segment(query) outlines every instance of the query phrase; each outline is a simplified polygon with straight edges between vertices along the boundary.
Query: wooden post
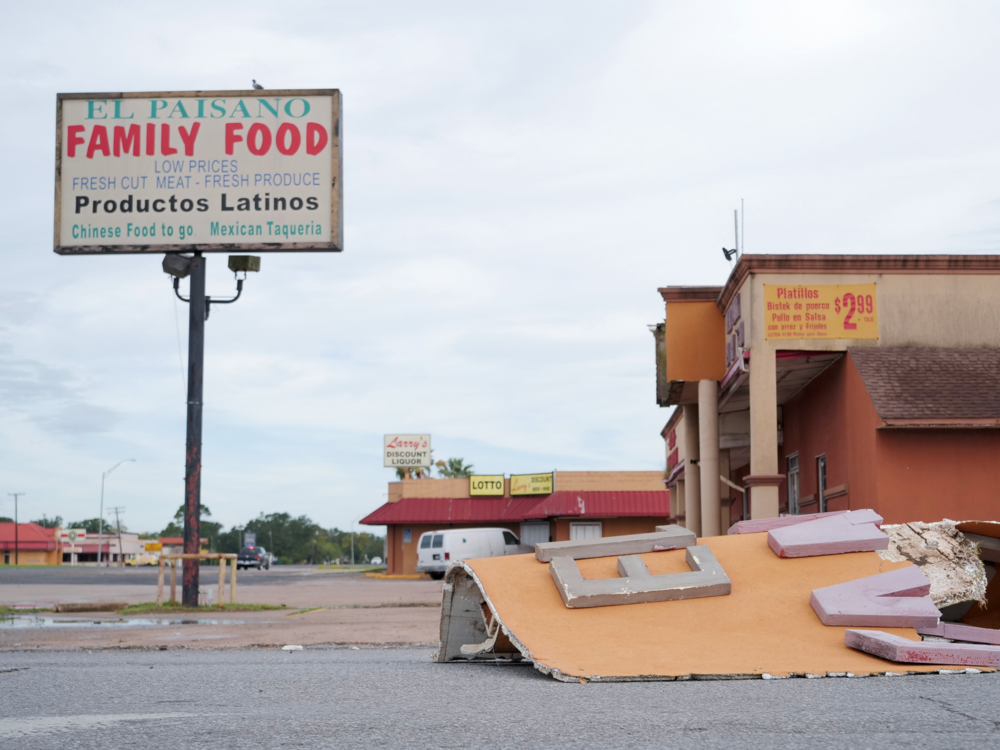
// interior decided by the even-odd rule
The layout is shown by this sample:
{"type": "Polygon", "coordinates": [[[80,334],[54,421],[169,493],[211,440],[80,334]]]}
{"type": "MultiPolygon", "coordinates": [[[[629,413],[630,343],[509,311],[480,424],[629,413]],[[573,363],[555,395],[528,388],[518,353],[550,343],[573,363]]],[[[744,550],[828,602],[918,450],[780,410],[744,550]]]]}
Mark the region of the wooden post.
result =
{"type": "Polygon", "coordinates": [[[171,603],[176,603],[176,576],[177,560],[173,559],[171,562],[170,585],[171,589],[170,600],[171,603]]]}
{"type": "Polygon", "coordinates": [[[225,581],[226,559],[220,555],[219,560],[218,594],[218,607],[220,610],[224,608],[224,585],[225,581]]]}
{"type": "Polygon", "coordinates": [[[230,604],[236,604],[237,582],[237,560],[233,559],[230,564],[231,568],[230,593],[230,604]]]}
{"type": "Polygon", "coordinates": [[[158,563],[158,577],[157,594],[156,605],[158,608],[162,606],[164,585],[164,560],[161,554],[158,563]]]}

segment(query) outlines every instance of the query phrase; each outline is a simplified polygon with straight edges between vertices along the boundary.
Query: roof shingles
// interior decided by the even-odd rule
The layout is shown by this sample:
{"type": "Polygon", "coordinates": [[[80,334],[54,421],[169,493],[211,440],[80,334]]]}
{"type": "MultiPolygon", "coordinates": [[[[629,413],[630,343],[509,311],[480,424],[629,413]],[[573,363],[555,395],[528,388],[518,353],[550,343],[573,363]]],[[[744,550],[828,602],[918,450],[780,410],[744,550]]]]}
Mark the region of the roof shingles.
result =
{"type": "Polygon", "coordinates": [[[887,347],[849,348],[849,353],[871,397],[877,412],[882,419],[979,419],[1000,418],[1000,349],[971,349],[887,347]]]}

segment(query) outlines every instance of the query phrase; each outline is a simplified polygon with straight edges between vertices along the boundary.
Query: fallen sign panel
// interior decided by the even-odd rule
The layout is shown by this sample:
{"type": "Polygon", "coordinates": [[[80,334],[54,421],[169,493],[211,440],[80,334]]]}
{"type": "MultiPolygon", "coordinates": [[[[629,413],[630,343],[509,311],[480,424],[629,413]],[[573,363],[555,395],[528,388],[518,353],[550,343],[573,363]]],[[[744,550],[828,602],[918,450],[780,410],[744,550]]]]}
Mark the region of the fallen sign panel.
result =
{"type": "Polygon", "coordinates": [[[916,642],[886,632],[875,631],[846,630],[845,635],[845,644],[851,647],[898,663],[917,664],[953,665],[1000,668],[1000,647],[970,643],[916,642]]]}
{"type": "Polygon", "coordinates": [[[567,608],[583,608],[728,595],[731,588],[730,579],[706,546],[686,547],[686,562],[692,568],[690,572],[651,575],[640,554],[617,557],[617,566],[620,577],[600,580],[585,580],[575,560],[569,557],[555,557],[550,564],[550,574],[567,608]]]}
{"type": "Polygon", "coordinates": [[[930,590],[930,581],[917,567],[908,567],[812,591],[810,603],[823,624],[830,626],[839,625],[849,627],[936,627],[941,614],[928,594],[930,590]]]}
{"type": "Polygon", "coordinates": [[[878,528],[883,518],[868,508],[829,516],[804,523],[773,529],[768,532],[768,544],[775,554],[783,558],[796,558],[881,550],[888,549],[890,539],[878,528]]]}
{"type": "MultiPolygon", "coordinates": [[[[536,668],[561,680],[621,681],[797,675],[870,674],[895,671],[890,663],[843,645],[845,628],[823,626],[809,604],[812,590],[907,567],[910,563],[890,563],[869,552],[789,559],[774,556],[763,533],[698,539],[698,543],[708,547],[731,580],[731,595],[580,609],[567,609],[549,574],[549,567],[530,554],[469,560],[451,568],[446,577],[438,661],[501,657],[533,660],[536,668]]],[[[651,575],[690,572],[684,549],[640,554],[651,575]]],[[[585,580],[619,578],[616,556],[576,561],[585,580]]],[[[887,631],[905,639],[917,640],[914,629],[900,628],[887,631]]],[[[931,672],[943,667],[916,665],[906,671],[931,672]]]]}

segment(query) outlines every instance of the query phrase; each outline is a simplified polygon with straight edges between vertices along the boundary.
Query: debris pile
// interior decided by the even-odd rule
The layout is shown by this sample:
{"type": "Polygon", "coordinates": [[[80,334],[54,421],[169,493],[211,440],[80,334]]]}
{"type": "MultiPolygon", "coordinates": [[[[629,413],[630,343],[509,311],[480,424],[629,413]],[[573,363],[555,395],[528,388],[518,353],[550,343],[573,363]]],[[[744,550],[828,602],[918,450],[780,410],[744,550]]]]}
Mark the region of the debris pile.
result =
{"type": "Polygon", "coordinates": [[[434,660],[529,660],[541,671],[563,681],[610,681],[811,677],[900,673],[895,662],[906,662],[905,673],[979,671],[1000,668],[1000,632],[985,596],[1000,558],[1000,524],[951,521],[882,526],[882,518],[869,509],[740,523],[727,536],[698,539],[678,527],[658,527],[657,533],[536,545],[536,554],[461,561],[446,573],[439,648],[434,660]]]}

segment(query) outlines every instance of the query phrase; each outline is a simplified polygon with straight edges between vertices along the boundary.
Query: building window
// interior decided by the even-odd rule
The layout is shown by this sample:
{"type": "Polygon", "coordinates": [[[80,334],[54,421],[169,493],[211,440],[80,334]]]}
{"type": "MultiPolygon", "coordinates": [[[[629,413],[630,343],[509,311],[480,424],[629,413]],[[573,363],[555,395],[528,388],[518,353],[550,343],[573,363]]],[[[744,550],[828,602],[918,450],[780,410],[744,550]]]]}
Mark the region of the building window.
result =
{"type": "Polygon", "coordinates": [[[412,542],[412,529],[408,528],[403,528],[403,543],[408,544],[412,542]]]}
{"type": "Polygon", "coordinates": [[[818,508],[821,513],[827,511],[825,494],[827,487],[827,463],[825,453],[816,458],[817,466],[817,492],[818,508]]]}
{"type": "Polygon", "coordinates": [[[601,522],[570,522],[570,541],[576,540],[597,539],[602,538],[602,526],[601,522]]]}
{"type": "Polygon", "coordinates": [[[788,515],[796,515],[800,513],[799,506],[800,491],[799,478],[799,458],[797,453],[787,457],[788,493],[788,515]]]}

